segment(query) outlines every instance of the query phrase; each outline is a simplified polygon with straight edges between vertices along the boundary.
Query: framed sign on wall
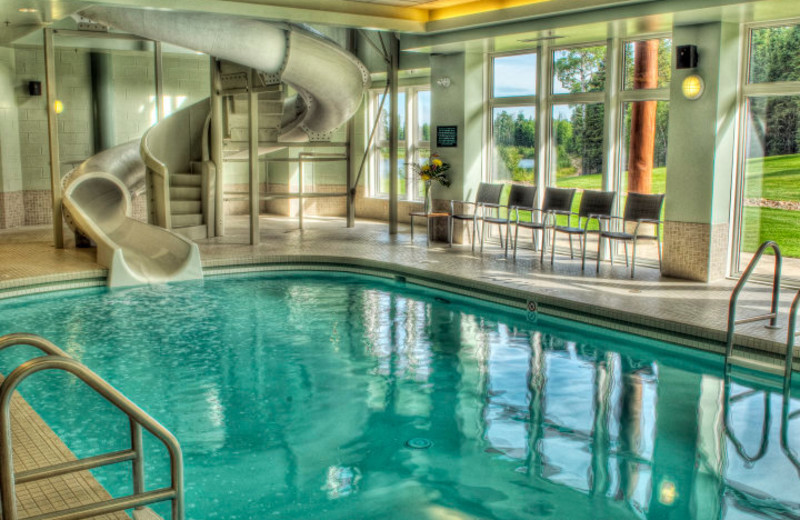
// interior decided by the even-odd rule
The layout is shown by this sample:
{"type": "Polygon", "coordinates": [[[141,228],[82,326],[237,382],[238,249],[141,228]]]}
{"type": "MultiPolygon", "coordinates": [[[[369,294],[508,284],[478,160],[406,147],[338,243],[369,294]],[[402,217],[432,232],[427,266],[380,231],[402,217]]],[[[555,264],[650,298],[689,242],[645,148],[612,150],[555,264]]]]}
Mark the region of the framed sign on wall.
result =
{"type": "Polygon", "coordinates": [[[457,147],[457,126],[454,125],[450,126],[436,126],[436,143],[437,147],[457,147]]]}

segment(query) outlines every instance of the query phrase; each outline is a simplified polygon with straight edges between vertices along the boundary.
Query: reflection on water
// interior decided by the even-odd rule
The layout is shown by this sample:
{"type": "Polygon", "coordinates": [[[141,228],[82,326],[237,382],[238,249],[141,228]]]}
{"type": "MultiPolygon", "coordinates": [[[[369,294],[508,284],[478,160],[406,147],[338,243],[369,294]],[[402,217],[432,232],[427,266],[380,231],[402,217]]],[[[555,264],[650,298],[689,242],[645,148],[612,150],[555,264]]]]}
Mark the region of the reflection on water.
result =
{"type": "MultiPolygon", "coordinates": [[[[670,348],[542,317],[535,324],[518,315],[478,306],[453,296],[437,299],[435,294],[349,276],[302,275],[279,278],[235,279],[10,302],[0,305],[0,332],[36,329],[100,373],[176,433],[185,451],[189,518],[420,518],[689,519],[800,518],[799,481],[793,448],[800,449],[800,421],[781,421],[800,409],[792,400],[784,412],[780,392],[760,390],[735,379],[726,393],[720,364],[708,356],[676,355],[670,348]]],[[[74,451],[83,456],[126,447],[128,426],[110,407],[61,375],[44,374],[25,383],[21,390],[74,451]],[[86,420],[100,413],[108,420],[86,420]]],[[[148,488],[166,483],[166,463],[155,443],[148,443],[148,488]]],[[[98,478],[118,496],[129,491],[129,467],[97,471],[98,478]]],[[[4,374],[24,353],[7,351],[0,360],[4,374]]]]}

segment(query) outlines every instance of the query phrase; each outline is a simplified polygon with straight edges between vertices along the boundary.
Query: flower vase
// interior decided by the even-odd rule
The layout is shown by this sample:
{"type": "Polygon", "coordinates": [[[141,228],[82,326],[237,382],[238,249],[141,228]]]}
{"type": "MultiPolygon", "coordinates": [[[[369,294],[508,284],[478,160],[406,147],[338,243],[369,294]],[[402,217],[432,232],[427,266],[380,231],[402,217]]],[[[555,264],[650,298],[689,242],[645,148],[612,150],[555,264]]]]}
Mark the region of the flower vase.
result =
{"type": "Polygon", "coordinates": [[[425,181],[424,186],[424,205],[423,210],[425,214],[431,213],[433,208],[432,206],[431,189],[431,181],[425,181]]]}

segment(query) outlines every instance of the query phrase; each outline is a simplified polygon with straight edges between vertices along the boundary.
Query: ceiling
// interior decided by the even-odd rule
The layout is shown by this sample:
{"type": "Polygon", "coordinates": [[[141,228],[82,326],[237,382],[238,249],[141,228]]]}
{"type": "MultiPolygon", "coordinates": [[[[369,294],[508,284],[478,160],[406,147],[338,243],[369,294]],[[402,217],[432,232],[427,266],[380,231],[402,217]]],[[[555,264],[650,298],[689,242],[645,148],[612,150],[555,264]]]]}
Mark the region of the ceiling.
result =
{"type": "Polygon", "coordinates": [[[78,0],[0,0],[0,45],[8,45],[42,27],[55,24],[87,6],[95,4],[146,9],[163,9],[207,12],[242,16],[253,18],[325,25],[366,28],[404,33],[403,49],[427,52],[450,52],[468,49],[471,44],[505,51],[535,45],[535,39],[558,37],[562,44],[574,39],[602,38],[670,30],[673,23],[695,23],[714,20],[759,21],[800,15],[800,1],[796,0],[432,0],[103,0],[97,3],[78,0]],[[20,12],[20,8],[29,8],[30,12],[20,12]]]}
{"type": "Polygon", "coordinates": [[[566,11],[593,9],[623,4],[635,4],[661,0],[105,0],[98,2],[75,0],[2,0],[0,4],[0,45],[7,45],[29,32],[56,22],[92,4],[150,9],[166,9],[220,13],[272,20],[356,27],[412,33],[425,34],[433,31],[454,30],[486,24],[485,18],[520,19],[532,16],[543,16],[566,11]],[[29,12],[19,12],[25,8],[29,12]]]}

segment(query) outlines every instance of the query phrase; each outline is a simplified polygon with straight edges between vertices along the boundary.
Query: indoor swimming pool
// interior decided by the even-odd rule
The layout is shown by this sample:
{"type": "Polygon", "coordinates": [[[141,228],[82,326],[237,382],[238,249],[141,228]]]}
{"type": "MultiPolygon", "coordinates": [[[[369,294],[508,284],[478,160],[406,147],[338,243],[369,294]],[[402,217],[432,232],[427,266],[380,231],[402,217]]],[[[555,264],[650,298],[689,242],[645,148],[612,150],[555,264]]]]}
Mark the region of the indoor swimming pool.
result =
{"type": "MultiPolygon", "coordinates": [[[[800,450],[800,418],[789,422],[787,442],[781,443],[781,390],[734,381],[729,407],[725,406],[721,358],[714,355],[385,279],[342,273],[278,272],[122,290],[90,289],[0,301],[0,334],[32,331],[52,341],[115,386],[175,434],[184,451],[187,517],[194,520],[283,518],[375,519],[727,519],[800,518],[800,480],[793,453],[800,450]]],[[[129,447],[128,419],[66,374],[42,373],[23,382],[20,392],[79,457],[129,447]]],[[[146,442],[148,489],[168,482],[166,453],[154,442],[146,442]]],[[[130,493],[129,464],[94,471],[99,481],[115,496],[130,493]]],[[[6,373],[34,351],[23,346],[0,354],[0,371],[6,373]]],[[[153,507],[168,518],[168,507],[153,507]]]]}

